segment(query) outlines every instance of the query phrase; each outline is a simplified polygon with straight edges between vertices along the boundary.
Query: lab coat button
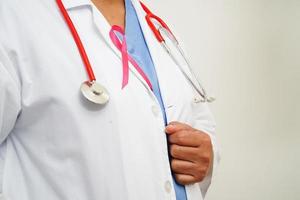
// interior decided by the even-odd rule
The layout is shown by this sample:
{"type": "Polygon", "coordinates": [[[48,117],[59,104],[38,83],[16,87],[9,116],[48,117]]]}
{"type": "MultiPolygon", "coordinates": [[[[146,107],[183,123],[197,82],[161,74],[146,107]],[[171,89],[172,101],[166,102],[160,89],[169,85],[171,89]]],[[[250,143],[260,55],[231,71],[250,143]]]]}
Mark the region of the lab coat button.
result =
{"type": "Polygon", "coordinates": [[[196,103],[200,103],[201,102],[201,98],[197,96],[195,96],[193,100],[195,104],[196,103]]]}
{"type": "Polygon", "coordinates": [[[170,181],[166,181],[165,184],[165,191],[168,193],[170,193],[172,189],[172,186],[170,181]]]}
{"type": "Polygon", "coordinates": [[[156,117],[159,116],[159,112],[160,112],[159,108],[156,106],[152,106],[152,111],[153,113],[156,117]]]}

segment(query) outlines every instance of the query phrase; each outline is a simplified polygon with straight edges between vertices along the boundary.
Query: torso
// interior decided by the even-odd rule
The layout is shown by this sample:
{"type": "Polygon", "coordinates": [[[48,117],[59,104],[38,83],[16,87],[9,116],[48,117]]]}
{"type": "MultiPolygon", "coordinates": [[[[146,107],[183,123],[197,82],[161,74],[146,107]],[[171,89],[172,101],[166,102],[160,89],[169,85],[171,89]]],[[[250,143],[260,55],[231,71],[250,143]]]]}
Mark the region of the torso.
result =
{"type": "MultiPolygon", "coordinates": [[[[164,131],[164,120],[154,95],[145,86],[135,73],[131,70],[128,87],[121,91],[122,69],[120,53],[114,49],[108,37],[109,26],[98,11],[86,0],[63,0],[70,6],[69,13],[83,41],[98,81],[108,89],[111,99],[105,107],[97,107],[83,99],[79,91],[80,84],[88,78],[76,46],[68,29],[54,1],[26,0],[27,1],[8,0],[0,2],[0,23],[4,26],[0,30],[0,44],[9,55],[18,73],[21,87],[21,103],[22,110],[6,142],[0,145],[0,154],[6,166],[0,169],[0,180],[3,184],[3,195],[10,200],[38,200],[42,197],[46,200],[79,200],[83,199],[96,200],[100,199],[111,200],[132,200],[175,199],[174,191],[168,192],[165,188],[168,182],[173,182],[169,164],[167,143],[164,131]],[[72,6],[74,2],[85,5],[72,6]]],[[[151,50],[158,76],[169,120],[180,120],[206,131],[213,126],[205,105],[192,102],[195,94],[176,66],[147,31],[146,21],[140,20],[151,50]]],[[[202,199],[198,185],[194,185],[189,193],[194,195],[190,200],[202,199]]],[[[110,23],[117,24],[121,21],[107,20],[110,23]]],[[[136,7],[140,9],[138,2],[134,0],[136,7]]],[[[140,14],[140,19],[145,17],[140,14]]]]}

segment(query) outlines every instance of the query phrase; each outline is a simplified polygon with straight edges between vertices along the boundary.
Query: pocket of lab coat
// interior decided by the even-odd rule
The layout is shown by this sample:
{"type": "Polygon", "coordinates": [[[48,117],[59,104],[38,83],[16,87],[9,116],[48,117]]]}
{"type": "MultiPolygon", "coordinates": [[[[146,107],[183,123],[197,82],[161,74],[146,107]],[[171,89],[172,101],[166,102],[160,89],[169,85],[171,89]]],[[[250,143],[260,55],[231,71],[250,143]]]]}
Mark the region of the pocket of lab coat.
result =
{"type": "Polygon", "coordinates": [[[216,123],[215,125],[215,120],[209,108],[208,103],[204,103],[199,100],[199,96],[195,96],[191,103],[191,107],[192,113],[190,121],[190,125],[195,128],[203,131],[207,133],[214,133],[215,131],[216,123]]]}
{"type": "Polygon", "coordinates": [[[201,103],[196,103],[191,95],[188,96],[190,97],[178,99],[180,98],[178,98],[176,99],[168,105],[165,106],[165,110],[167,114],[168,120],[169,122],[174,121],[179,121],[185,123],[192,123],[193,118],[195,118],[198,114],[198,112],[201,112],[201,103]]]}

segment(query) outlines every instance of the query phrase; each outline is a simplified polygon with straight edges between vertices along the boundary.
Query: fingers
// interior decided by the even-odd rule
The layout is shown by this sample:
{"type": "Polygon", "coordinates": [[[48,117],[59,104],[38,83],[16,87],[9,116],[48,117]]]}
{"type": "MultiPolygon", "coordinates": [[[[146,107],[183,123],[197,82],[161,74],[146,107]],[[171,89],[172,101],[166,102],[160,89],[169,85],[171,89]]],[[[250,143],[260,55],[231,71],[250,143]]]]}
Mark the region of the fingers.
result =
{"type": "Polygon", "coordinates": [[[176,144],[184,146],[188,146],[197,147],[201,145],[203,143],[210,143],[211,141],[209,135],[199,130],[193,128],[186,124],[181,123],[177,122],[171,122],[166,128],[165,130],[168,135],[169,142],[173,144],[176,144]]]}
{"type": "Polygon", "coordinates": [[[184,146],[176,145],[176,144],[174,145],[170,145],[170,155],[174,158],[187,161],[195,162],[200,158],[199,153],[197,148],[184,146]]]}
{"type": "Polygon", "coordinates": [[[172,159],[171,164],[172,171],[174,174],[175,178],[177,182],[184,185],[193,183],[200,182],[205,178],[206,174],[206,167],[203,167],[194,163],[186,161],[176,159],[172,159]]]}
{"type": "Polygon", "coordinates": [[[192,129],[193,128],[188,125],[183,123],[177,122],[170,122],[166,128],[166,130],[165,130],[167,134],[171,134],[179,131],[192,129]]]}
{"type": "Polygon", "coordinates": [[[175,174],[175,176],[176,182],[182,185],[186,185],[195,183],[197,182],[193,176],[184,174],[175,174]]]}
{"type": "Polygon", "coordinates": [[[205,177],[209,170],[211,162],[212,162],[212,151],[209,149],[204,149],[200,147],[188,147],[174,144],[170,146],[170,154],[172,158],[171,161],[171,166],[172,170],[175,175],[187,175],[195,177],[193,178],[195,179],[189,179],[188,181],[186,176],[184,176],[178,181],[182,184],[189,184],[197,182],[201,182],[205,177]]]}
{"type": "Polygon", "coordinates": [[[179,131],[168,136],[168,139],[171,144],[176,144],[184,146],[198,147],[204,143],[210,143],[210,137],[206,134],[194,129],[193,130],[187,131],[185,130],[179,131]]]}
{"type": "Polygon", "coordinates": [[[171,166],[173,173],[178,174],[182,174],[189,175],[193,176],[193,175],[195,172],[196,165],[192,162],[176,159],[172,159],[171,162],[171,166]]]}
{"type": "Polygon", "coordinates": [[[177,145],[171,145],[170,148],[170,154],[173,159],[177,159],[194,163],[198,165],[200,165],[208,169],[212,161],[212,153],[211,149],[201,149],[192,147],[188,147],[177,145]]]}
{"type": "Polygon", "coordinates": [[[171,166],[177,182],[184,185],[193,183],[200,182],[204,179],[209,169],[212,162],[213,155],[212,148],[211,139],[209,135],[199,130],[193,128],[186,124],[181,123],[177,122],[171,122],[166,128],[166,132],[168,135],[168,140],[170,144],[169,148],[171,157],[171,166]]]}

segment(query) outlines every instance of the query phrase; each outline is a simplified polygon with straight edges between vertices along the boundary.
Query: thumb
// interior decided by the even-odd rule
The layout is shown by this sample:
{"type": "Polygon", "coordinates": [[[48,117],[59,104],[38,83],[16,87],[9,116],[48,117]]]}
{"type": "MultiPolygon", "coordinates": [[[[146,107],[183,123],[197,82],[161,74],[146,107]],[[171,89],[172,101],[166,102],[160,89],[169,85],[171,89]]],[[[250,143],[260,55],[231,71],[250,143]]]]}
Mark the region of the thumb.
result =
{"type": "Polygon", "coordinates": [[[172,134],[176,132],[185,130],[189,130],[193,129],[190,125],[183,123],[175,121],[174,122],[170,122],[166,128],[165,131],[168,134],[172,134]]]}
{"type": "Polygon", "coordinates": [[[166,126],[165,131],[167,134],[172,134],[176,132],[176,128],[177,129],[175,124],[174,123],[170,123],[166,126]]]}

